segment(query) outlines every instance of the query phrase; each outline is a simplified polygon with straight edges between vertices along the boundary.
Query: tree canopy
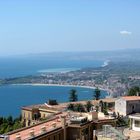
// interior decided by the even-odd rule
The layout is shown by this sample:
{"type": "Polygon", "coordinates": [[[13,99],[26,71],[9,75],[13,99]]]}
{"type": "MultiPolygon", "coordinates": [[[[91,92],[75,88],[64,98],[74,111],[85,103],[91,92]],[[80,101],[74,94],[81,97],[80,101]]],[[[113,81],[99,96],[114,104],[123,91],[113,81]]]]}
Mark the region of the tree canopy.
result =
{"type": "Polygon", "coordinates": [[[128,90],[128,96],[138,96],[136,95],[140,96],[140,87],[136,86],[131,88],[128,90]]]}
{"type": "Polygon", "coordinates": [[[14,118],[11,116],[10,116],[6,118],[4,117],[0,117],[0,134],[6,133],[10,131],[15,130],[22,127],[23,125],[21,123],[21,119],[20,121],[21,118],[12,119],[14,118]]]}
{"type": "Polygon", "coordinates": [[[101,92],[99,88],[98,87],[94,90],[94,94],[93,97],[95,100],[99,100],[101,95],[101,92]]]}
{"type": "Polygon", "coordinates": [[[71,102],[79,101],[78,100],[77,91],[74,89],[70,90],[70,91],[69,95],[70,93],[69,100],[71,102]]]}
{"type": "Polygon", "coordinates": [[[93,105],[91,102],[92,101],[87,101],[86,105],[85,105],[87,112],[90,112],[90,110],[93,105]]]}

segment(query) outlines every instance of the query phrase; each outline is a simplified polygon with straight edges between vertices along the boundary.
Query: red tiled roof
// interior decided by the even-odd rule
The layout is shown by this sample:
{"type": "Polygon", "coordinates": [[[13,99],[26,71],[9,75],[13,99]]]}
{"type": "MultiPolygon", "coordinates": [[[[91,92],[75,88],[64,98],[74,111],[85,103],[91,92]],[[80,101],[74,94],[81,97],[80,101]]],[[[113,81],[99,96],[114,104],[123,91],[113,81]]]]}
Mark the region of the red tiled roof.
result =
{"type": "Polygon", "coordinates": [[[124,100],[129,101],[140,100],[140,96],[126,96],[122,97],[124,100]]]}
{"type": "Polygon", "coordinates": [[[9,134],[9,140],[14,140],[18,134],[19,136],[20,134],[21,140],[24,140],[30,138],[30,132],[33,131],[35,136],[37,136],[41,134],[41,128],[45,127],[47,132],[51,131],[57,128],[62,127],[61,122],[59,118],[60,117],[57,117],[47,122],[42,123],[34,126],[28,127],[22,130],[19,130],[19,132],[16,132],[12,134],[9,134]],[[54,129],[54,125],[55,123],[56,127],[54,129]]]}

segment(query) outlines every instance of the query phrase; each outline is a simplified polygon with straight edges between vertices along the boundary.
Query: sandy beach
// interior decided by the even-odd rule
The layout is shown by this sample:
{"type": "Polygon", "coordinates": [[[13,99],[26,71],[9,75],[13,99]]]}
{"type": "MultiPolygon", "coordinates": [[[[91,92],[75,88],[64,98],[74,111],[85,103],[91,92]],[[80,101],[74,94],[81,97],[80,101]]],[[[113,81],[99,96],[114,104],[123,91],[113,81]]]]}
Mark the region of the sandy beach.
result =
{"type": "MultiPolygon", "coordinates": [[[[35,83],[28,83],[26,84],[11,84],[14,85],[24,85],[37,86],[52,86],[65,87],[78,87],[82,88],[95,89],[96,87],[87,86],[73,85],[68,85],[54,84],[49,84],[35,83]]],[[[98,89],[108,91],[106,89],[100,88],[98,89]]]]}

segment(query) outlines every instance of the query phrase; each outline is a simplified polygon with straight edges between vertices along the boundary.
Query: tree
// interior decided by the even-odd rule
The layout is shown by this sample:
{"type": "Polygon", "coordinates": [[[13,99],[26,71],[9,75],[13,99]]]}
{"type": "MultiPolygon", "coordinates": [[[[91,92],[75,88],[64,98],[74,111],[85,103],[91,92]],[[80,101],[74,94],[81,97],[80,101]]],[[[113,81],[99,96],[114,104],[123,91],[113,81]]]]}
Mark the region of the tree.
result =
{"type": "Polygon", "coordinates": [[[97,87],[94,91],[94,98],[95,100],[99,100],[100,98],[101,92],[99,88],[97,87]]]}
{"type": "Polygon", "coordinates": [[[74,109],[75,111],[80,112],[85,112],[85,110],[84,106],[80,103],[76,104],[75,103],[74,109]]]}
{"type": "Polygon", "coordinates": [[[108,111],[106,110],[108,110],[107,103],[103,103],[103,111],[104,115],[108,115],[108,111]]]}
{"type": "Polygon", "coordinates": [[[93,106],[91,102],[89,101],[88,100],[85,106],[88,113],[89,112],[90,112],[91,107],[93,106]]]}
{"type": "Polygon", "coordinates": [[[131,88],[130,88],[128,92],[128,96],[137,96],[137,93],[139,97],[140,95],[140,87],[136,86],[131,88]]]}
{"type": "Polygon", "coordinates": [[[68,104],[67,109],[73,111],[74,111],[74,104],[68,104]]]}
{"type": "Polygon", "coordinates": [[[3,117],[0,117],[0,126],[3,122],[3,117]]]}
{"type": "Polygon", "coordinates": [[[7,133],[8,132],[22,127],[22,122],[21,124],[20,118],[15,118],[14,120],[12,116],[10,116],[6,118],[4,117],[0,117],[0,134],[7,133]]]}
{"type": "Polygon", "coordinates": [[[7,119],[8,126],[9,125],[13,125],[14,121],[13,123],[13,119],[12,116],[9,116],[7,119]]]}
{"type": "Polygon", "coordinates": [[[17,121],[18,122],[15,122],[13,126],[13,130],[15,130],[22,127],[22,124],[21,123],[17,121]]]}
{"type": "Polygon", "coordinates": [[[104,104],[102,100],[99,102],[100,110],[102,113],[104,109],[104,104]]]}
{"type": "Polygon", "coordinates": [[[69,100],[71,102],[79,101],[78,100],[77,91],[74,89],[70,90],[70,91],[69,95],[70,93],[69,100]]]}

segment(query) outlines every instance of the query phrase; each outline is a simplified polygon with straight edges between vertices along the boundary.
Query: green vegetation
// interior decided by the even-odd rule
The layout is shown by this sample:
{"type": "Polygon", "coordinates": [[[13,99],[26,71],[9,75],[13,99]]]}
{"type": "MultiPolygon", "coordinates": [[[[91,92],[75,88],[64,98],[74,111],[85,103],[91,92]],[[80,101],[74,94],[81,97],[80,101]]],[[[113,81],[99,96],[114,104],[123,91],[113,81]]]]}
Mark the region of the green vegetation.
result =
{"type": "Polygon", "coordinates": [[[80,112],[85,112],[85,110],[84,106],[80,103],[76,104],[75,105],[75,111],[80,112]]]}
{"type": "Polygon", "coordinates": [[[108,107],[106,103],[103,103],[103,111],[104,115],[109,115],[107,109],[108,111],[108,107]]]}
{"type": "Polygon", "coordinates": [[[68,110],[74,111],[75,109],[74,108],[74,104],[72,104],[70,103],[67,107],[68,110]]]}
{"type": "Polygon", "coordinates": [[[101,111],[102,113],[103,111],[104,115],[108,115],[108,107],[106,102],[103,102],[101,99],[100,103],[101,111]]]}
{"type": "Polygon", "coordinates": [[[69,104],[67,108],[69,110],[77,112],[86,112],[85,109],[84,105],[80,104],[82,103],[79,103],[75,104],[69,104]]]}
{"type": "Polygon", "coordinates": [[[77,91],[74,89],[70,90],[70,91],[69,95],[70,93],[69,100],[71,102],[79,101],[78,100],[77,91]]]}
{"type": "Polygon", "coordinates": [[[128,96],[138,96],[136,95],[140,96],[140,87],[136,86],[131,88],[130,88],[128,92],[128,96]]]}
{"type": "Polygon", "coordinates": [[[117,127],[128,126],[129,124],[129,120],[125,118],[122,116],[121,116],[118,114],[116,123],[117,127]]]}
{"type": "Polygon", "coordinates": [[[93,97],[95,100],[99,100],[101,95],[101,93],[99,92],[101,92],[99,88],[98,87],[94,90],[94,94],[93,97]]]}
{"type": "Polygon", "coordinates": [[[88,102],[84,105],[80,103],[72,104],[73,103],[68,104],[67,109],[72,111],[79,112],[90,112],[91,107],[93,106],[91,102],[90,101],[86,101],[88,102]]]}
{"type": "Polygon", "coordinates": [[[89,111],[90,113],[90,110],[93,105],[90,101],[86,101],[88,102],[86,103],[85,107],[88,113],[89,111]]]}
{"type": "Polygon", "coordinates": [[[10,116],[6,118],[4,117],[0,117],[0,134],[3,134],[17,129],[23,127],[22,123],[21,122],[21,118],[19,118],[13,119],[12,116],[10,116]]]}

